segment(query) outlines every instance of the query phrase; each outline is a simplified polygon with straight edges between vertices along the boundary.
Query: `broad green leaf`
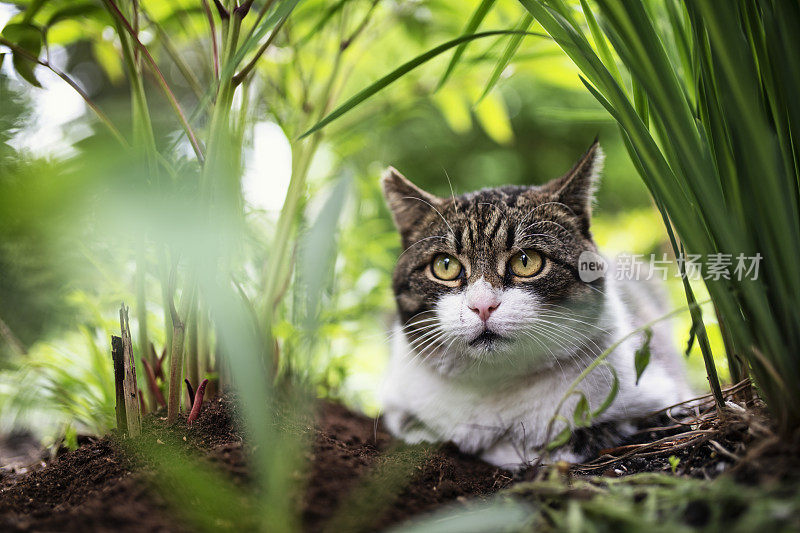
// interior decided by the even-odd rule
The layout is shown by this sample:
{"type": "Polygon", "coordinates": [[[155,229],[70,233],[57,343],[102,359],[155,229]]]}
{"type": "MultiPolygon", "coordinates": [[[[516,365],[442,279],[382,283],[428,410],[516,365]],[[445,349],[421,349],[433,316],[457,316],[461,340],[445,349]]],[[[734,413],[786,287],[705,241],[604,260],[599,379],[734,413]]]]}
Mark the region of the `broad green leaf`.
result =
{"type": "MultiPolygon", "coordinates": [[[[513,30],[497,30],[462,36],[444,43],[428,51],[405,63],[387,75],[360,91],[330,113],[301,135],[300,139],[304,138],[326,126],[409,72],[444,52],[462,43],[481,38],[503,35],[511,35],[521,33],[513,30]]],[[[542,34],[530,32],[522,32],[527,35],[543,36],[542,34]]]]}
{"type": "MultiPolygon", "coordinates": [[[[38,57],[42,47],[42,32],[40,28],[32,24],[26,22],[7,24],[2,31],[2,35],[17,46],[25,50],[33,57],[38,57]]],[[[20,53],[12,51],[14,69],[20,76],[31,84],[37,87],[41,86],[34,73],[37,63],[26,57],[20,53]]]]}
{"type": "Polygon", "coordinates": [[[53,13],[47,21],[46,26],[48,28],[64,20],[80,20],[85,17],[92,16],[101,16],[103,21],[108,20],[107,12],[101,8],[98,4],[90,2],[79,2],[60,9],[53,13]]]}
{"type": "MultiPolygon", "coordinates": [[[[473,34],[477,29],[494,3],[494,0],[482,0],[469,20],[462,33],[465,35],[473,34]]],[[[466,41],[458,45],[445,71],[437,85],[436,90],[440,89],[447,81],[461,58],[466,48],[468,42],[466,41]]]]}
{"type": "Polygon", "coordinates": [[[636,383],[637,385],[642,374],[649,364],[651,357],[650,343],[652,339],[652,329],[649,328],[644,331],[645,338],[641,347],[635,351],[635,357],[636,383]]]}

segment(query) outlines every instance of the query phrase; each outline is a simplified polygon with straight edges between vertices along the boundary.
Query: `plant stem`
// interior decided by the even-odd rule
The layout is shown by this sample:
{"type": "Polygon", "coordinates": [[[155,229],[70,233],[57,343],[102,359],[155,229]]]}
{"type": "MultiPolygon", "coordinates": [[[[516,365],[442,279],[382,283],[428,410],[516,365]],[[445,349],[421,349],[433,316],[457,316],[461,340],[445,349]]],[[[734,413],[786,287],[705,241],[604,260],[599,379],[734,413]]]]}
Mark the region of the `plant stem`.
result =
{"type": "MultiPolygon", "coordinates": [[[[178,118],[192,146],[198,161],[202,164],[205,158],[196,136],[185,115],[178,101],[149,51],[141,42],[128,21],[113,0],[103,0],[115,20],[121,40],[126,30],[130,36],[136,49],[140,50],[149,64],[154,74],[159,85],[166,96],[178,118]]],[[[141,79],[133,80],[136,84],[141,84],[141,79]]],[[[123,51],[127,48],[123,45],[123,51]]],[[[123,38],[123,43],[127,40],[123,38]]]]}
{"type": "Polygon", "coordinates": [[[98,107],[76,82],[69,77],[66,73],[55,67],[48,61],[40,59],[24,49],[19,47],[10,41],[0,36],[0,44],[4,45],[20,56],[28,60],[36,63],[48,69],[68,84],[79,95],[118,142],[125,148],[129,148],[129,144],[105,113],[98,107]]]}

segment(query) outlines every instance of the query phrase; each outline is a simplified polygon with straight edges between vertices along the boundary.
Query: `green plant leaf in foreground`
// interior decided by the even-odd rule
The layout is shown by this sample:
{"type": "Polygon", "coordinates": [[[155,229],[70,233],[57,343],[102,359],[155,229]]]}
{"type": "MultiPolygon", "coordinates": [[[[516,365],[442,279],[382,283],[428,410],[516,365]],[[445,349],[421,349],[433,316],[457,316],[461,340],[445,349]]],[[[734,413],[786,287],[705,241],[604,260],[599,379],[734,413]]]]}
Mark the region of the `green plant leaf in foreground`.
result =
{"type": "Polygon", "coordinates": [[[650,345],[653,333],[651,328],[649,328],[644,331],[645,338],[641,347],[635,351],[635,357],[636,383],[638,386],[639,379],[649,364],[651,356],[650,345]]]}
{"type": "MultiPolygon", "coordinates": [[[[500,58],[496,64],[488,81],[487,84],[477,102],[480,103],[491,91],[497,83],[508,65],[520,46],[525,35],[523,34],[518,34],[510,37],[506,46],[500,58]]],[[[518,23],[515,28],[516,31],[525,32],[529,29],[534,20],[531,14],[526,12],[518,23]]]]}
{"type": "Polygon", "coordinates": [[[543,34],[534,32],[521,32],[513,30],[493,30],[469,35],[465,35],[446,42],[428,51],[405,63],[393,71],[356,94],[323,118],[299,137],[301,139],[318,131],[340,117],[403,76],[421,65],[452,48],[466,42],[481,38],[503,35],[513,35],[520,34],[547,37],[543,34]]]}
{"type": "MultiPolygon", "coordinates": [[[[473,34],[483,20],[494,3],[494,0],[482,0],[468,22],[464,29],[463,34],[466,35],[473,34]]],[[[440,89],[447,81],[457,65],[466,49],[467,41],[457,47],[445,71],[437,84],[436,90],[440,89]]]]}

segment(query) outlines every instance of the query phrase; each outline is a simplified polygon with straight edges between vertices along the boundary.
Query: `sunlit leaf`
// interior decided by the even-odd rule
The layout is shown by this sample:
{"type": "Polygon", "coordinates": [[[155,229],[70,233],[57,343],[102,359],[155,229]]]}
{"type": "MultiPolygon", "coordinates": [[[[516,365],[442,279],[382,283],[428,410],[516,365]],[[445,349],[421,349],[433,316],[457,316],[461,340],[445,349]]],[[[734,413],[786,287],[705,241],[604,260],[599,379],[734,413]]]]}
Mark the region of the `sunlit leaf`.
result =
{"type": "Polygon", "coordinates": [[[489,94],[486,98],[482,99],[475,109],[476,118],[488,136],[499,144],[507,144],[513,140],[513,132],[509,118],[501,98],[498,94],[489,94]]]}
{"type": "Polygon", "coordinates": [[[101,40],[93,42],[92,50],[96,59],[101,66],[111,82],[116,84],[124,80],[124,73],[119,54],[111,42],[101,40]]]}
{"type": "Polygon", "coordinates": [[[454,132],[462,134],[470,130],[472,124],[471,111],[468,102],[462,92],[451,88],[445,87],[434,95],[433,101],[442,113],[448,125],[454,132]]]}
{"type": "MultiPolygon", "coordinates": [[[[387,75],[360,91],[330,113],[301,135],[301,139],[323,128],[409,72],[444,52],[462,43],[482,38],[503,35],[512,35],[520,32],[510,30],[497,30],[462,36],[442,44],[415,58],[405,63],[387,75]]],[[[541,34],[529,32],[523,34],[541,36],[541,34]]]]}

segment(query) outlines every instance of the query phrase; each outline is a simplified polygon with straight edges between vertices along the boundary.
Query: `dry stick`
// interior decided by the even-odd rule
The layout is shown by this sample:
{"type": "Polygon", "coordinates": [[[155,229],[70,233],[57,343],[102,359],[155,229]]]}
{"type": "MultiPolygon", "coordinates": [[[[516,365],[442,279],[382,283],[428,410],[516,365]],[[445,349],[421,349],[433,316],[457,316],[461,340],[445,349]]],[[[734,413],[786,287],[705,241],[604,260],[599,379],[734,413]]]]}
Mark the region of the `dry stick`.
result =
{"type": "Polygon", "coordinates": [[[115,406],[117,428],[120,432],[125,433],[127,429],[125,409],[125,401],[123,383],[124,379],[123,346],[122,338],[117,336],[112,336],[112,358],[114,374],[115,394],[116,399],[115,406]]]}
{"type": "Polygon", "coordinates": [[[70,78],[67,74],[53,66],[49,61],[41,60],[26,50],[18,46],[4,38],[0,36],[0,44],[9,48],[15,53],[48,69],[72,87],[92,110],[98,118],[110,132],[115,139],[127,149],[129,146],[126,140],[113,124],[109,118],[104,114],[76,82],[70,78]]]}
{"type": "Polygon", "coordinates": [[[105,0],[107,4],[113,12],[113,14],[120,22],[130,35],[135,45],[141,51],[154,73],[159,85],[176,113],[183,128],[191,144],[197,158],[201,165],[204,161],[205,157],[195,134],[174,94],[167,83],[157,64],[147,48],[139,39],[136,33],[129,22],[125,17],[113,0],[105,0]]]}
{"type": "Polygon", "coordinates": [[[134,437],[138,436],[141,430],[141,418],[138,397],[138,391],[129,322],[128,309],[122,304],[120,311],[120,323],[122,334],[123,362],[124,378],[123,383],[124,401],[126,413],[127,430],[130,437],[134,437]]]}

